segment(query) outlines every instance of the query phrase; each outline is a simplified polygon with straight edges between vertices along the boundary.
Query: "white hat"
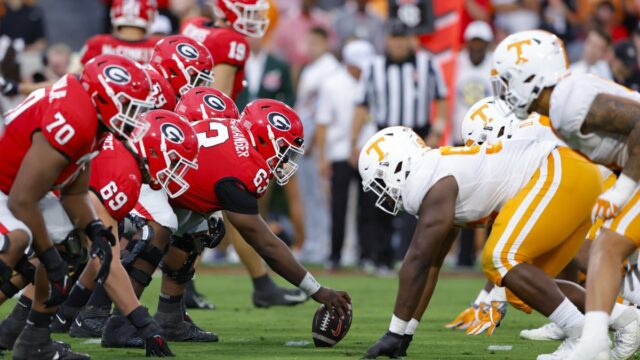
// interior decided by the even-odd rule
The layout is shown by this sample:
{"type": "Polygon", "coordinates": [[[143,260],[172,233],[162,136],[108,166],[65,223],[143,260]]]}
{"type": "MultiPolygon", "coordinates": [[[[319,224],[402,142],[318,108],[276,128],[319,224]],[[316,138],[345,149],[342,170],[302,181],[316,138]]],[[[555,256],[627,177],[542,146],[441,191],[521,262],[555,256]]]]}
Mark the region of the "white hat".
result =
{"type": "Polygon", "coordinates": [[[149,29],[149,34],[159,34],[170,35],[172,32],[172,27],[171,22],[168,17],[157,13],[154,20],[149,29]]]}
{"type": "Polygon", "coordinates": [[[372,44],[365,40],[354,40],[349,42],[343,47],[342,54],[343,60],[345,64],[349,65],[353,65],[361,69],[362,69],[369,60],[369,59],[375,55],[375,50],[372,44]]]}
{"type": "Polygon", "coordinates": [[[492,42],[494,38],[492,30],[488,23],[480,20],[477,20],[470,23],[465,30],[464,35],[464,40],[469,41],[473,39],[480,39],[486,42],[492,42]]]}

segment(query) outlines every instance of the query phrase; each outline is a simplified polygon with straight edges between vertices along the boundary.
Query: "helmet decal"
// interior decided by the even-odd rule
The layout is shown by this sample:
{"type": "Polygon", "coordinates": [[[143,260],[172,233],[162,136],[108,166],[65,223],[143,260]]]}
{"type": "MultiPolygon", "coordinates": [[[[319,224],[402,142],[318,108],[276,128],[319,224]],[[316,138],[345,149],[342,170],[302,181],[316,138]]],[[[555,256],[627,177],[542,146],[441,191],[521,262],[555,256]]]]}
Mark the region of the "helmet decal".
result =
{"type": "Polygon", "coordinates": [[[177,144],[181,144],[184,140],[185,136],[181,129],[180,129],[175,125],[171,123],[163,123],[160,128],[165,138],[170,141],[177,144]]]}
{"type": "Polygon", "coordinates": [[[515,64],[517,65],[523,63],[528,62],[528,59],[523,56],[523,46],[526,45],[531,45],[531,39],[524,39],[526,40],[517,41],[508,45],[507,50],[515,49],[517,56],[517,58],[515,64]]]}
{"type": "Polygon", "coordinates": [[[179,54],[185,58],[190,59],[197,59],[199,55],[199,53],[197,49],[191,45],[186,43],[182,43],[177,45],[176,49],[179,54]]]}
{"type": "Polygon", "coordinates": [[[268,122],[274,127],[280,131],[284,131],[282,132],[289,131],[291,128],[291,122],[287,117],[280,113],[276,112],[272,112],[267,115],[268,122]]]}
{"type": "Polygon", "coordinates": [[[368,155],[370,154],[372,150],[375,151],[378,157],[378,161],[382,161],[384,158],[384,152],[380,148],[379,144],[385,140],[385,138],[380,136],[377,140],[373,141],[369,147],[367,148],[366,153],[368,155]]]}
{"type": "Polygon", "coordinates": [[[489,107],[489,102],[487,102],[479,107],[474,111],[469,116],[471,120],[475,120],[477,117],[483,124],[483,126],[486,126],[493,121],[493,118],[488,116],[485,112],[489,107]]]}
{"type": "Polygon", "coordinates": [[[215,95],[211,94],[206,94],[203,98],[204,103],[211,108],[218,111],[223,111],[226,109],[226,105],[224,101],[219,97],[215,95]]]}
{"type": "Polygon", "coordinates": [[[118,84],[125,84],[129,83],[131,79],[131,75],[127,70],[120,66],[114,65],[110,65],[112,66],[107,66],[104,70],[104,75],[111,81],[118,84]]]}

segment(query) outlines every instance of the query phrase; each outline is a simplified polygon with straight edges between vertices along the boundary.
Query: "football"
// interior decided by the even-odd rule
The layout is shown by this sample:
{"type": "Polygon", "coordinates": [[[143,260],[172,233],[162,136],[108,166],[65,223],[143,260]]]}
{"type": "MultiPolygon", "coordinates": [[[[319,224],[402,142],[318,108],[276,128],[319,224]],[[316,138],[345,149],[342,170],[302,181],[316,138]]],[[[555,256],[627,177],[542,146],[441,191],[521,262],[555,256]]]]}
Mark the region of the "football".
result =
{"type": "Polygon", "coordinates": [[[342,320],[336,311],[329,311],[323,304],[314,314],[312,325],[312,336],[316,347],[331,347],[337,344],[340,340],[346,336],[352,322],[352,309],[345,316],[342,320]]]}

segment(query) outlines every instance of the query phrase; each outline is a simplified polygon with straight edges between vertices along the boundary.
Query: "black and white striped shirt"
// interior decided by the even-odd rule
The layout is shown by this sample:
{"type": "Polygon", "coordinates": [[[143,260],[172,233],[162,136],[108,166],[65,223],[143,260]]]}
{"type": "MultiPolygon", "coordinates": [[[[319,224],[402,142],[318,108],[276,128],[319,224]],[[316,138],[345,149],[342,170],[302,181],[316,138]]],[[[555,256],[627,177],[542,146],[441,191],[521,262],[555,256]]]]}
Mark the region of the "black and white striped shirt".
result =
{"type": "Polygon", "coordinates": [[[444,99],[447,95],[447,89],[440,66],[434,58],[426,51],[419,51],[403,62],[394,62],[385,56],[376,56],[362,71],[360,93],[356,101],[357,105],[367,106],[378,128],[400,125],[410,127],[424,137],[428,133],[431,113],[431,103],[436,99],[444,99]]]}

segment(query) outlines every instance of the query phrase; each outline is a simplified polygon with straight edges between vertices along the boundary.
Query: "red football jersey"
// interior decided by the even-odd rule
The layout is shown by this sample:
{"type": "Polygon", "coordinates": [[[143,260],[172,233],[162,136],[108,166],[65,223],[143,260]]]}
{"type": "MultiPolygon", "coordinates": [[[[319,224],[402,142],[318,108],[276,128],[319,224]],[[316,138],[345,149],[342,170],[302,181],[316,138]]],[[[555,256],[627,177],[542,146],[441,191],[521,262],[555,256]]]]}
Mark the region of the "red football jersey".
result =
{"type": "Polygon", "coordinates": [[[219,180],[226,178],[234,178],[243,183],[247,190],[258,198],[267,190],[271,174],[265,160],[250,144],[239,129],[230,122],[224,122],[213,120],[204,120],[192,123],[200,144],[200,150],[197,158],[198,168],[189,170],[184,178],[190,185],[189,189],[179,197],[171,201],[171,205],[201,213],[208,213],[223,209],[214,191],[214,187],[219,180]]]}
{"type": "Polygon", "coordinates": [[[113,137],[113,135],[109,135],[103,142],[100,154],[96,158],[92,160],[91,167],[90,187],[100,199],[107,210],[115,220],[120,221],[134,208],[138,200],[142,183],[142,178],[139,166],[132,154],[128,151],[122,143],[113,137]]]}
{"type": "Polygon", "coordinates": [[[83,65],[96,56],[104,54],[112,54],[124,56],[141,64],[145,64],[149,62],[155,44],[163,37],[157,36],[151,36],[139,41],[129,41],[120,39],[110,34],[100,34],[92,37],[87,41],[82,51],[82,55],[81,62],[83,65]]]}
{"type": "Polygon", "coordinates": [[[98,121],[96,110],[89,96],[83,89],[81,83],[70,73],[51,86],[34,91],[20,104],[5,115],[6,130],[0,140],[0,188],[5,194],[9,192],[24,157],[32,143],[32,133],[41,131],[51,145],[71,162],[61,173],[55,183],[55,188],[59,188],[73,181],[84,164],[97,155],[101,141],[97,139],[98,121]]]}
{"type": "Polygon", "coordinates": [[[245,64],[248,58],[250,51],[249,44],[244,36],[230,28],[214,27],[208,27],[205,25],[209,20],[201,17],[197,17],[187,20],[183,25],[181,33],[194,39],[204,44],[210,52],[213,58],[215,65],[220,64],[227,64],[237,67],[231,97],[235,100],[240,92],[243,90],[245,77],[245,64]]]}

